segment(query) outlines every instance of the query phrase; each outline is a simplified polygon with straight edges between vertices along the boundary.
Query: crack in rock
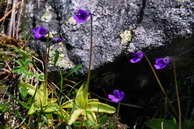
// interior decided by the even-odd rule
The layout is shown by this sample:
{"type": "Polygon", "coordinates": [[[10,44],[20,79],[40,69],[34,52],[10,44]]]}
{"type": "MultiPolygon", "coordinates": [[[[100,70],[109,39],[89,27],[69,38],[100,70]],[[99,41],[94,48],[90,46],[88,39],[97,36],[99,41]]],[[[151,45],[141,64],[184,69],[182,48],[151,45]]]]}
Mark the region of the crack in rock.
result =
{"type": "Polygon", "coordinates": [[[143,21],[144,13],[144,9],[146,8],[146,4],[147,0],[142,0],[142,7],[140,11],[139,16],[137,23],[139,24],[143,21]]]}

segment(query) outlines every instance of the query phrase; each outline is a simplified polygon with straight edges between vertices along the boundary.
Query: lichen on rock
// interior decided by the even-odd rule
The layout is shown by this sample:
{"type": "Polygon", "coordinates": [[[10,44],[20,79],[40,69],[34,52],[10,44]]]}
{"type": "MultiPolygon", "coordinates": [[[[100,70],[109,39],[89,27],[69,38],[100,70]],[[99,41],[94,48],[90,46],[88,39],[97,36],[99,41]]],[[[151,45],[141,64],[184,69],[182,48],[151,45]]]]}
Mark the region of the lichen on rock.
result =
{"type": "Polygon", "coordinates": [[[126,30],[120,34],[121,39],[121,43],[124,44],[125,44],[129,43],[132,39],[132,34],[131,30],[126,30]]]}
{"type": "MultiPolygon", "coordinates": [[[[128,54],[128,51],[133,51],[145,49],[150,50],[153,48],[170,45],[173,40],[180,37],[185,39],[190,38],[193,33],[194,18],[193,1],[183,1],[181,2],[177,0],[133,0],[122,0],[118,1],[114,0],[110,1],[104,0],[61,0],[57,1],[49,0],[46,3],[40,0],[39,9],[36,2],[27,4],[27,6],[34,7],[26,13],[35,20],[36,25],[41,25],[49,28],[49,30],[53,30],[61,34],[66,40],[64,44],[69,59],[76,64],[82,64],[85,70],[88,67],[90,42],[90,36],[91,32],[90,27],[90,21],[83,24],[73,24],[67,20],[72,18],[71,17],[76,9],[85,9],[90,11],[93,15],[93,28],[94,56],[93,69],[97,68],[107,63],[114,62],[116,57],[117,57],[123,53],[128,54]],[[42,22],[40,19],[47,7],[46,5],[53,7],[50,10],[53,15],[49,23],[42,22]],[[133,30],[133,38],[124,35],[130,35],[130,31],[126,30],[133,30]],[[130,44],[123,45],[123,43],[128,43],[130,44]]],[[[165,47],[161,49],[161,53],[165,47]]]]}

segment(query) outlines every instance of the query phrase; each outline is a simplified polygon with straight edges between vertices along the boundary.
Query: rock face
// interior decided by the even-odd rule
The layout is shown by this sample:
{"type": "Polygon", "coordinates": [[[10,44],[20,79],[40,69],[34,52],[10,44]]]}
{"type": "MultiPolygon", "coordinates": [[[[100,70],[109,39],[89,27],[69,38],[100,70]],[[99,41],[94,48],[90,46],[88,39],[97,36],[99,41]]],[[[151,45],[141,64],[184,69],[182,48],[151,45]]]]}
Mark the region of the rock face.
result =
{"type": "Polygon", "coordinates": [[[149,52],[154,48],[161,48],[156,52],[161,54],[163,56],[173,56],[177,55],[176,50],[181,50],[177,53],[182,53],[193,45],[194,42],[190,43],[184,50],[180,49],[180,45],[175,45],[170,50],[162,46],[170,46],[174,39],[180,38],[185,39],[191,38],[194,32],[194,2],[190,0],[118,0],[56,0],[39,0],[41,1],[32,0],[27,3],[26,10],[27,16],[31,18],[30,24],[31,27],[40,26],[48,27],[51,32],[55,31],[67,40],[64,41],[64,46],[69,60],[75,64],[83,64],[85,70],[87,69],[89,60],[89,55],[90,35],[91,31],[90,26],[90,21],[83,24],[74,24],[69,20],[73,14],[75,9],[86,9],[91,11],[93,15],[93,22],[94,62],[93,61],[94,69],[109,62],[113,62],[115,58],[119,56],[123,53],[128,54],[129,51],[133,51],[145,49],[149,52]],[[122,36],[126,31],[131,32],[132,36],[130,35],[122,36]],[[129,40],[123,39],[129,37],[129,40]],[[179,46],[179,49],[174,47],[179,46]]]}

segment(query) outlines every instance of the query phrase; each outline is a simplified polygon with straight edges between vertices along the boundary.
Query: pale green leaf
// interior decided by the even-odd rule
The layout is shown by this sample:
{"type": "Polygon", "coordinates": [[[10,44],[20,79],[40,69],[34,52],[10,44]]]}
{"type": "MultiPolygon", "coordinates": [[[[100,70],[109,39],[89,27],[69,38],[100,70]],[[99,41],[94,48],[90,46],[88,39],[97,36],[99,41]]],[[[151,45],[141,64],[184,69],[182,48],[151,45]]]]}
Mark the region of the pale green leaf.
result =
{"type": "Polygon", "coordinates": [[[88,103],[87,107],[87,111],[96,112],[109,113],[112,114],[110,113],[115,113],[116,110],[115,107],[111,106],[110,105],[98,102],[92,102],[88,103]]]}
{"type": "Polygon", "coordinates": [[[37,108],[37,105],[34,103],[33,103],[30,108],[28,112],[28,115],[32,115],[33,114],[39,110],[40,110],[38,106],[37,108]]]}
{"type": "Polygon", "coordinates": [[[55,112],[59,111],[59,105],[57,104],[49,104],[45,107],[44,112],[47,113],[55,112]]]}
{"type": "Polygon", "coordinates": [[[88,93],[89,95],[88,91],[88,87],[86,83],[84,82],[79,89],[76,95],[75,101],[76,105],[77,105],[83,109],[85,109],[87,105],[88,101],[88,93]]]}
{"type": "Polygon", "coordinates": [[[74,110],[70,117],[70,120],[68,121],[68,125],[71,125],[73,123],[78,119],[80,115],[84,113],[84,110],[82,109],[77,109],[75,110],[74,110]]]}
{"type": "Polygon", "coordinates": [[[53,112],[56,114],[62,119],[63,119],[63,122],[64,120],[67,124],[67,122],[69,119],[68,120],[69,116],[69,113],[59,106],[60,108],[58,112],[53,112]]]}
{"type": "Polygon", "coordinates": [[[35,87],[28,83],[24,83],[22,82],[17,85],[22,88],[26,88],[27,89],[29,94],[32,96],[34,96],[35,93],[35,98],[34,98],[36,103],[40,105],[42,104],[44,106],[48,104],[48,92],[47,87],[46,89],[44,84],[43,82],[37,90],[36,87],[35,87]]]}
{"type": "Polygon", "coordinates": [[[97,123],[97,119],[95,113],[93,112],[87,112],[89,111],[85,112],[86,114],[85,113],[87,120],[89,120],[93,123],[97,123]]]}
{"type": "Polygon", "coordinates": [[[99,102],[99,100],[97,99],[88,99],[88,103],[93,102],[99,102]]]}
{"type": "Polygon", "coordinates": [[[41,84],[39,89],[37,89],[37,91],[35,95],[35,101],[39,104],[43,104],[41,105],[46,106],[48,103],[48,92],[47,87],[46,89],[44,84],[45,83],[41,84]]]}
{"type": "Polygon", "coordinates": [[[69,100],[62,104],[62,107],[65,108],[73,108],[74,104],[75,104],[74,101],[75,100],[70,99],[72,100],[69,100]]]}
{"type": "Polygon", "coordinates": [[[32,96],[34,96],[34,101],[29,110],[28,113],[30,115],[36,112],[36,111],[40,111],[42,109],[40,108],[44,108],[42,110],[45,112],[53,112],[57,110],[58,109],[56,109],[58,105],[57,104],[53,104],[57,101],[55,98],[48,99],[48,89],[46,88],[44,83],[42,83],[38,89],[30,84],[28,83],[24,83],[22,82],[18,84],[19,88],[23,88],[28,90],[26,91],[32,96]],[[50,105],[47,104],[50,103],[50,105]]]}
{"type": "Polygon", "coordinates": [[[28,83],[21,82],[17,85],[21,88],[26,88],[27,89],[29,94],[32,96],[34,95],[36,89],[37,88],[28,83]]]}
{"type": "Polygon", "coordinates": [[[55,98],[49,98],[48,101],[48,103],[56,103],[57,101],[57,99],[55,98]]]}

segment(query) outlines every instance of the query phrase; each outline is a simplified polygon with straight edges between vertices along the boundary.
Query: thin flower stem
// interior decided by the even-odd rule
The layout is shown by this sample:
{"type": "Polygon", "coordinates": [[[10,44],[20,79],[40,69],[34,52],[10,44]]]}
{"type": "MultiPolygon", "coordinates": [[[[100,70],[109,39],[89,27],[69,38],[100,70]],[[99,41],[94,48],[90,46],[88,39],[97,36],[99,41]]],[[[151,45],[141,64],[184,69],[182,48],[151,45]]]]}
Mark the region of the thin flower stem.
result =
{"type": "MultiPolygon", "coordinates": [[[[48,57],[47,53],[48,55],[47,50],[48,52],[47,48],[48,50],[48,45],[46,45],[45,59],[44,62],[44,69],[45,79],[44,77],[45,81],[45,89],[47,87],[48,79],[48,70],[47,72],[48,68],[48,59],[47,55],[48,57]]],[[[47,44],[47,43],[46,42],[46,44],[47,44]]]]}
{"type": "Polygon", "coordinates": [[[117,112],[117,117],[119,117],[120,105],[120,103],[118,103],[117,112]]]}
{"type": "MultiPolygon", "coordinates": [[[[138,105],[131,104],[127,103],[120,103],[120,105],[125,106],[132,108],[136,108],[141,109],[144,108],[138,105]]],[[[99,98],[106,101],[114,103],[110,100],[108,99],[107,99],[96,94],[92,92],[91,93],[91,94],[98,98],[99,98]]]]}
{"type": "Polygon", "coordinates": [[[166,97],[167,102],[168,102],[170,107],[176,118],[177,120],[178,116],[172,104],[171,103],[169,98],[163,86],[160,81],[159,77],[157,76],[156,72],[153,67],[150,61],[146,55],[144,55],[146,60],[148,63],[153,73],[155,78],[156,78],[157,83],[158,83],[161,90],[164,96],[165,97],[166,97]]]}
{"type": "Polygon", "coordinates": [[[174,80],[176,89],[177,103],[179,115],[178,113],[179,117],[177,118],[179,119],[179,123],[178,121],[179,127],[178,125],[179,129],[181,129],[182,125],[182,119],[181,121],[182,116],[181,111],[181,107],[179,93],[177,80],[176,75],[176,70],[175,61],[173,61],[173,66],[174,80]]]}
{"type": "Polygon", "coordinates": [[[60,93],[62,93],[63,89],[64,82],[63,75],[61,70],[59,70],[60,76],[60,93]]]}
{"type": "Polygon", "coordinates": [[[158,84],[159,84],[161,90],[165,97],[166,95],[167,97],[167,94],[165,90],[158,77],[154,69],[151,64],[151,63],[146,55],[145,56],[145,57],[154,75],[156,79],[158,84]]]}
{"type": "Polygon", "coordinates": [[[50,42],[46,42],[46,47],[45,56],[44,65],[44,69],[45,79],[44,77],[45,81],[45,85],[44,90],[46,96],[46,94],[48,83],[48,70],[49,56],[50,46],[50,42]]]}
{"type": "Polygon", "coordinates": [[[91,70],[93,58],[92,59],[93,53],[93,17],[91,13],[91,22],[90,27],[91,29],[90,42],[91,40],[90,44],[89,57],[89,61],[88,72],[86,85],[89,86],[91,74],[91,70]]]}

